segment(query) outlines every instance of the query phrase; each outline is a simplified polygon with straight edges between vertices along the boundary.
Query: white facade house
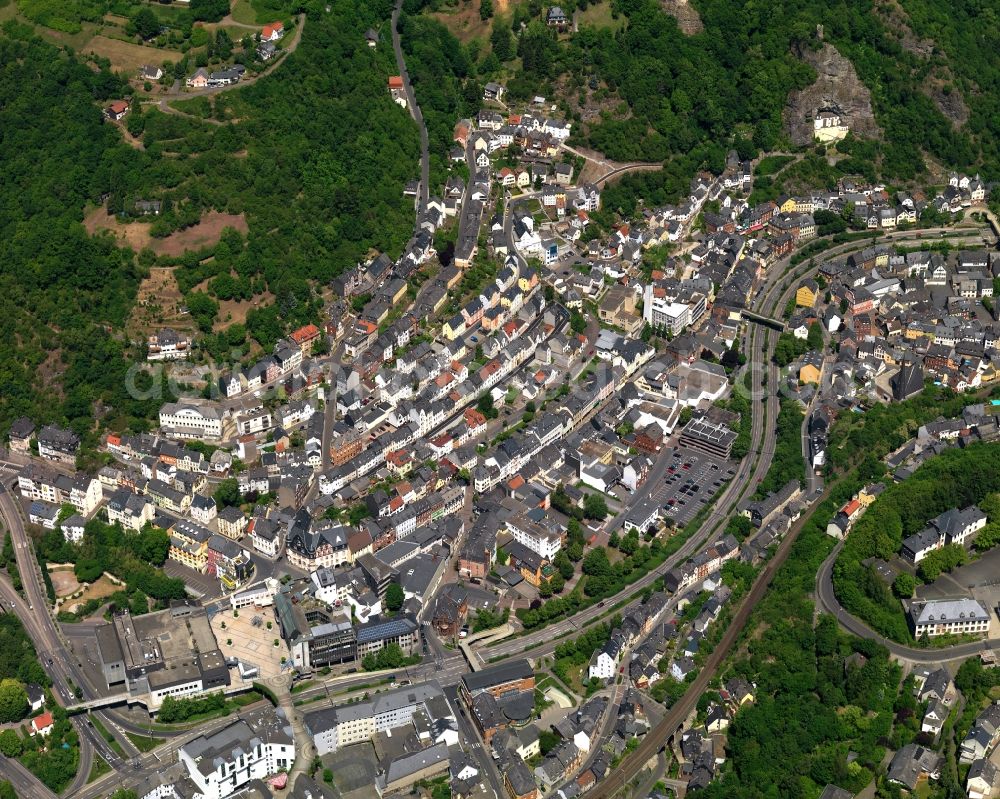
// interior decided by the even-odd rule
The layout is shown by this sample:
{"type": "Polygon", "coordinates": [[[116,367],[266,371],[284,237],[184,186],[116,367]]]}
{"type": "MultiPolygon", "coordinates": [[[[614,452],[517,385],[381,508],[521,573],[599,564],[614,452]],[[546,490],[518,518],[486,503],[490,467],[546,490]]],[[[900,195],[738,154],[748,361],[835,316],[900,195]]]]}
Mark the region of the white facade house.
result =
{"type": "Polygon", "coordinates": [[[166,328],[148,337],[147,342],[147,361],[177,360],[186,358],[190,352],[191,342],[189,338],[169,328],[166,328]]]}
{"type": "Polygon", "coordinates": [[[976,600],[961,598],[933,600],[912,603],[909,610],[910,618],[915,637],[919,638],[923,635],[930,637],[953,634],[960,635],[982,635],[988,633],[990,616],[985,607],[976,600]]]}
{"type": "Polygon", "coordinates": [[[590,679],[596,678],[605,681],[612,679],[614,676],[617,663],[607,651],[601,650],[594,654],[589,664],[588,675],[590,679]]]}
{"type": "MultiPolygon", "coordinates": [[[[333,752],[345,746],[369,740],[376,733],[409,723],[418,711],[423,711],[433,718],[439,718],[441,714],[428,712],[428,704],[433,703],[439,705],[444,698],[443,691],[437,683],[429,682],[404,687],[384,693],[374,695],[368,700],[323,709],[306,714],[304,721],[306,729],[310,733],[319,756],[333,752]]],[[[457,744],[457,732],[449,730],[457,744]]],[[[448,743],[449,738],[445,737],[442,742],[448,743]]]]}
{"type": "Polygon", "coordinates": [[[646,322],[656,327],[665,327],[673,337],[679,334],[690,324],[690,308],[686,303],[676,302],[655,296],[649,286],[644,297],[643,315],[646,322]]]}
{"type": "Polygon", "coordinates": [[[191,780],[205,799],[225,799],[254,779],[263,779],[284,770],[290,770],[295,760],[295,745],[291,726],[281,708],[267,708],[250,714],[210,735],[198,737],[178,750],[179,760],[185,767],[191,780]]]}
{"type": "Polygon", "coordinates": [[[282,531],[278,525],[268,519],[255,519],[252,523],[250,535],[250,541],[255,550],[271,558],[276,557],[281,546],[282,540],[282,531]]]}
{"type": "Polygon", "coordinates": [[[184,439],[219,439],[222,435],[222,414],[211,405],[196,405],[192,403],[166,403],[161,408],[159,414],[160,427],[166,435],[184,439]]]}
{"type": "Polygon", "coordinates": [[[105,506],[109,524],[120,524],[123,529],[136,532],[140,530],[155,517],[156,505],[143,495],[136,494],[126,489],[122,489],[113,493],[105,506]]]}
{"type": "Polygon", "coordinates": [[[263,408],[259,408],[239,415],[236,420],[237,432],[240,436],[248,435],[252,435],[265,432],[271,429],[274,425],[271,412],[263,408]]]}
{"type": "Polygon", "coordinates": [[[839,141],[847,135],[849,127],[839,111],[832,109],[821,109],[814,115],[814,137],[817,142],[826,143],[839,141]]]}
{"type": "Polygon", "coordinates": [[[100,480],[80,472],[72,478],[66,475],[50,473],[46,471],[29,467],[18,474],[18,487],[21,494],[25,499],[50,503],[56,505],[71,504],[79,514],[88,516],[96,510],[103,496],[100,480]]]}
{"type": "Polygon", "coordinates": [[[558,533],[550,531],[531,521],[522,517],[515,517],[507,520],[507,526],[516,541],[548,560],[552,560],[560,549],[562,544],[561,537],[558,533]]]}

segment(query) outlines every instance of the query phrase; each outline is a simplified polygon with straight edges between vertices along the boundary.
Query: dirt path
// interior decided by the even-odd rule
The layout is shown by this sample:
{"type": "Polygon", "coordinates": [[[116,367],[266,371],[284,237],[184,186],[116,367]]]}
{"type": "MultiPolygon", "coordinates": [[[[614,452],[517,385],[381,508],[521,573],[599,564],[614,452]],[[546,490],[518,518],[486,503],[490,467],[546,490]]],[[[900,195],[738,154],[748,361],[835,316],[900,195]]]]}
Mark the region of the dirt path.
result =
{"type": "Polygon", "coordinates": [[[631,171],[654,171],[662,168],[662,163],[636,162],[618,162],[606,158],[599,152],[584,147],[573,147],[564,143],[559,146],[567,152],[585,159],[586,163],[577,179],[579,183],[590,182],[600,185],[613,178],[631,171]]]}
{"type": "Polygon", "coordinates": [[[195,121],[208,123],[217,126],[222,126],[224,123],[216,119],[203,117],[191,114],[172,107],[166,98],[149,102],[148,104],[156,107],[162,112],[187,118],[195,121]]]}
{"type": "Polygon", "coordinates": [[[132,147],[138,150],[144,150],[145,148],[144,144],[141,140],[137,139],[131,135],[125,126],[121,126],[121,131],[124,141],[132,147]]]}

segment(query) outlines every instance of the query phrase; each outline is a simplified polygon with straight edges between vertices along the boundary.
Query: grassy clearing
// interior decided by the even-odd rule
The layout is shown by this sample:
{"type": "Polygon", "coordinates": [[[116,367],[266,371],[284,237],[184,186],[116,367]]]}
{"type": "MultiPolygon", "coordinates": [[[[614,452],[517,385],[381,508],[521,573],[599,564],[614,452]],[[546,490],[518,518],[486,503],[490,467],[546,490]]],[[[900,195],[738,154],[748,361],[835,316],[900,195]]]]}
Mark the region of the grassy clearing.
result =
{"type": "Polygon", "coordinates": [[[257,12],[252,6],[248,0],[239,0],[232,8],[230,16],[235,22],[243,24],[254,25],[258,23],[257,12]]]}
{"type": "Polygon", "coordinates": [[[180,51],[163,48],[149,47],[128,42],[102,35],[96,35],[81,49],[86,52],[92,52],[109,60],[114,69],[131,73],[136,71],[143,65],[149,63],[158,64],[165,60],[178,60],[181,55],[180,51]]]}
{"type": "Polygon", "coordinates": [[[127,757],[123,747],[110,731],[103,725],[99,718],[91,716],[89,720],[95,729],[100,733],[115,752],[123,758],[127,757]]]}
{"type": "Polygon", "coordinates": [[[256,12],[256,24],[266,24],[274,21],[285,20],[288,18],[288,12],[278,0],[251,0],[252,9],[256,12]]]}
{"type": "Polygon", "coordinates": [[[580,27],[586,26],[598,28],[608,28],[616,31],[625,28],[626,18],[620,14],[616,20],[612,14],[611,1],[605,2],[590,4],[587,9],[578,13],[577,22],[580,27]]]}
{"type": "Polygon", "coordinates": [[[105,774],[111,771],[109,764],[99,755],[95,754],[94,757],[92,766],[87,779],[88,784],[96,780],[105,774]]]}
{"type": "Polygon", "coordinates": [[[164,743],[167,739],[142,735],[126,732],[127,737],[139,751],[145,753],[151,751],[164,743]]]}
{"type": "Polygon", "coordinates": [[[200,722],[226,716],[235,711],[264,699],[264,695],[255,689],[245,693],[228,697],[221,708],[199,713],[194,713],[181,722],[174,724],[150,724],[150,730],[154,732],[158,731],[167,732],[190,728],[200,722]]]}
{"type": "Polygon", "coordinates": [[[790,163],[795,160],[794,156],[771,155],[761,159],[755,171],[758,176],[774,175],[790,163]]]}
{"type": "Polygon", "coordinates": [[[197,96],[192,98],[175,100],[169,102],[170,107],[187,114],[205,119],[212,117],[213,108],[210,98],[205,96],[197,96]]]}

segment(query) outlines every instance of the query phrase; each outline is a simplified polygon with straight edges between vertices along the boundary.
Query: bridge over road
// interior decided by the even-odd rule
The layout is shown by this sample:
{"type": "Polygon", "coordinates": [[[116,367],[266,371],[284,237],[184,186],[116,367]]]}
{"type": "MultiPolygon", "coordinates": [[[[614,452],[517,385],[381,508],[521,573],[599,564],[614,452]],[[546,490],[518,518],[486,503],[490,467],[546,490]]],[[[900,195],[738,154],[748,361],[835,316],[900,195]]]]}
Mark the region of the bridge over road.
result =
{"type": "Polygon", "coordinates": [[[748,309],[741,310],[741,316],[745,319],[774,329],[779,331],[783,331],[785,327],[784,322],[755,312],[748,309]]]}
{"type": "Polygon", "coordinates": [[[96,709],[129,703],[137,700],[125,693],[122,693],[109,696],[100,697],[82,702],[73,705],[69,705],[65,708],[68,714],[72,715],[96,709]]]}

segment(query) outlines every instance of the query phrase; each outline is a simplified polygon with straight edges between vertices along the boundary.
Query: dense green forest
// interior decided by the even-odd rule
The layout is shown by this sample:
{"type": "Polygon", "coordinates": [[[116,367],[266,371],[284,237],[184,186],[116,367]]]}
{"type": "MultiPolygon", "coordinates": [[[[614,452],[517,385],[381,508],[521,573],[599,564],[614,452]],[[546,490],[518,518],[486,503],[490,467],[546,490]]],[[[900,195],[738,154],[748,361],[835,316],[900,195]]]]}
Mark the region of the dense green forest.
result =
{"type": "MultiPolygon", "coordinates": [[[[68,720],[66,711],[53,703],[50,696],[49,700],[55,723],[52,735],[43,741],[40,737],[21,735],[24,725],[9,726],[0,736],[0,749],[6,757],[20,757],[23,764],[53,791],[61,791],[75,775],[79,756],[77,733],[68,720]]],[[[52,683],[39,661],[34,645],[19,619],[12,613],[2,613],[0,617],[0,721],[6,724],[25,719],[31,714],[24,686],[33,683],[47,688],[52,683]]]]}
{"type": "Polygon", "coordinates": [[[13,614],[0,614],[0,679],[12,678],[24,684],[33,683],[45,686],[49,685],[50,681],[38,661],[34,647],[20,620],[13,614]]]}
{"type": "Polygon", "coordinates": [[[124,390],[125,364],[121,344],[105,332],[105,324],[119,330],[125,321],[142,274],[129,253],[118,249],[110,238],[89,238],[81,224],[84,202],[95,200],[110,186],[112,173],[118,164],[136,164],[136,151],[122,143],[118,132],[102,123],[99,102],[121,93],[121,80],[107,72],[96,73],[37,39],[10,39],[10,34],[20,33],[8,24],[6,37],[0,37],[0,162],[4,176],[0,188],[0,320],[0,425],[4,430],[14,415],[29,412],[40,420],[64,418],[76,421],[78,429],[89,427],[94,399],[113,403],[117,413],[143,417],[153,410],[131,400],[124,390]]]}
{"type": "Polygon", "coordinates": [[[967,395],[961,395],[945,387],[935,385],[929,381],[921,393],[905,402],[888,404],[876,403],[862,413],[841,413],[833,423],[830,434],[829,461],[831,467],[840,470],[848,468],[863,459],[878,461],[902,446],[921,426],[941,416],[954,419],[970,401],[967,395]]]}
{"type": "Polygon", "coordinates": [[[845,608],[884,636],[902,642],[912,642],[912,636],[900,603],[873,570],[862,564],[868,558],[889,559],[899,552],[902,539],[924,528],[930,519],[949,509],[981,502],[988,494],[1000,490],[1000,446],[993,444],[976,444],[964,449],[951,449],[927,462],[905,481],[888,487],[855,524],[834,566],[833,577],[836,595],[845,608]]]}
{"type": "MultiPolygon", "coordinates": [[[[119,249],[110,238],[88,237],[81,223],[85,205],[107,197],[111,208],[127,212],[137,198],[156,198],[165,201],[155,234],[193,223],[208,209],[246,215],[250,234],[225,238],[215,259],[213,250],[176,260],[178,284],[189,288],[200,280],[211,279],[209,291],[224,299],[270,291],[276,304],[248,315],[246,333],[268,346],[291,325],[316,318],[313,281],[324,282],[376,250],[398,254],[413,228],[412,205],[401,196],[402,184],[417,172],[418,138],[412,119],[387,96],[385,77],[395,71],[391,48],[370,49],[364,44],[364,29],[383,24],[392,10],[388,0],[355,0],[327,8],[321,1],[309,6],[301,45],[269,78],[216,98],[217,112],[230,122],[218,126],[149,109],[129,122],[145,149],[126,146],[116,128],[102,122],[100,102],[131,93],[124,81],[34,37],[30,29],[8,22],[0,39],[0,161],[5,179],[0,186],[0,338],[0,430],[21,413],[40,421],[66,421],[79,432],[93,435],[95,414],[117,429],[142,429],[163,400],[133,400],[126,391],[127,343],[119,339],[141,280],[156,256],[119,249]]],[[[207,305],[207,313],[195,318],[210,330],[215,308],[189,294],[193,312],[207,305]]]]}
{"type": "Polygon", "coordinates": [[[801,434],[803,413],[799,405],[795,400],[785,399],[781,403],[776,423],[774,456],[767,473],[758,486],[755,496],[763,498],[774,492],[780,491],[789,481],[796,480],[802,482],[807,467],[802,454],[801,434]]]}

